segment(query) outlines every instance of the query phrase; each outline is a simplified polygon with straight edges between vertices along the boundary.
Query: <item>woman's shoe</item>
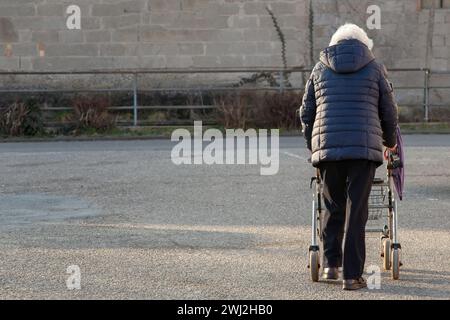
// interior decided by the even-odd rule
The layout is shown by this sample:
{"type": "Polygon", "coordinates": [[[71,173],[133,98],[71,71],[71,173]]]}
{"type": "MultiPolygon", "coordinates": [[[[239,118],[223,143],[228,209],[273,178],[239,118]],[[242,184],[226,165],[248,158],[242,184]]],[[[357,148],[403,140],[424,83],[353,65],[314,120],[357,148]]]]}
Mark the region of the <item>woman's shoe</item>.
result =
{"type": "Polygon", "coordinates": [[[356,290],[364,288],[368,287],[367,286],[367,284],[364,278],[360,277],[361,278],[355,279],[343,280],[343,289],[346,290],[356,290]]]}
{"type": "Polygon", "coordinates": [[[337,267],[330,267],[328,268],[324,268],[322,276],[323,279],[330,280],[335,280],[339,279],[339,271],[337,267]]]}

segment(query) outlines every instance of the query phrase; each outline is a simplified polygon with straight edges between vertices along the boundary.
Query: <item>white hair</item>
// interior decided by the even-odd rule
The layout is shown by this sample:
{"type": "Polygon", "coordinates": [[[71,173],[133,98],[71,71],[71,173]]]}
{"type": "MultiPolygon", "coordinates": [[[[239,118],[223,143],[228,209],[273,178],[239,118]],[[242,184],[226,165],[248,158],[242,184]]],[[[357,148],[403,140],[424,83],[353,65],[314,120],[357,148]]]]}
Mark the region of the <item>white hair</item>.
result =
{"type": "Polygon", "coordinates": [[[372,51],[373,45],[373,41],[369,38],[367,34],[363,29],[356,25],[351,23],[346,23],[339,27],[337,31],[333,34],[329,46],[336,45],[339,41],[344,40],[355,39],[360,41],[364,44],[372,51]]]}

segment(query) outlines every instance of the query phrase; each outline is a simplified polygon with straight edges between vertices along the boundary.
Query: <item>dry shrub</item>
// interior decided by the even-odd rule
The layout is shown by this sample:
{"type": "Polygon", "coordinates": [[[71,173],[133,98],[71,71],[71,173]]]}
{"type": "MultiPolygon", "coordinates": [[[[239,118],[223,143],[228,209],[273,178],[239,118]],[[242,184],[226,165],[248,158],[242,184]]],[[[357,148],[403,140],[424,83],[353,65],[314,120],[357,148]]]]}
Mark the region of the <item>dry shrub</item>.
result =
{"type": "Polygon", "coordinates": [[[430,121],[441,122],[449,122],[450,120],[450,106],[442,107],[436,107],[436,106],[430,108],[429,115],[430,121]]]}
{"type": "Polygon", "coordinates": [[[66,120],[74,125],[75,133],[90,130],[94,130],[102,132],[112,129],[116,126],[117,117],[109,112],[110,103],[108,98],[102,97],[77,97],[73,99],[72,108],[72,113],[67,116],[66,120]]]}
{"type": "Polygon", "coordinates": [[[0,125],[0,129],[3,134],[12,136],[23,135],[23,124],[28,113],[28,111],[24,104],[24,103],[15,102],[8,106],[1,108],[0,125]]]}
{"type": "Polygon", "coordinates": [[[266,92],[264,95],[264,99],[260,109],[257,113],[258,117],[257,126],[271,128],[280,128],[290,130],[298,128],[299,124],[299,120],[297,112],[301,104],[302,94],[291,91],[285,91],[281,92],[266,92]]]}
{"type": "Polygon", "coordinates": [[[407,106],[398,106],[398,112],[399,122],[404,123],[416,122],[420,122],[423,121],[424,117],[424,112],[423,107],[411,106],[405,105],[407,106]]]}
{"type": "Polygon", "coordinates": [[[26,102],[15,102],[4,106],[0,106],[0,134],[10,136],[35,135],[43,132],[43,122],[41,110],[35,102],[30,100],[26,102]]]}
{"type": "Polygon", "coordinates": [[[267,92],[265,93],[252,91],[242,91],[238,93],[220,95],[214,99],[214,103],[217,107],[219,117],[217,121],[226,128],[246,128],[250,127],[259,128],[279,128],[291,130],[299,126],[297,111],[300,107],[302,94],[298,93],[285,91],[286,92],[267,92]]]}
{"type": "Polygon", "coordinates": [[[242,91],[240,92],[236,92],[220,95],[214,98],[214,104],[216,105],[218,113],[218,122],[223,125],[224,128],[242,128],[244,129],[248,127],[252,121],[252,115],[251,110],[258,100],[256,92],[248,92],[242,91]]]}

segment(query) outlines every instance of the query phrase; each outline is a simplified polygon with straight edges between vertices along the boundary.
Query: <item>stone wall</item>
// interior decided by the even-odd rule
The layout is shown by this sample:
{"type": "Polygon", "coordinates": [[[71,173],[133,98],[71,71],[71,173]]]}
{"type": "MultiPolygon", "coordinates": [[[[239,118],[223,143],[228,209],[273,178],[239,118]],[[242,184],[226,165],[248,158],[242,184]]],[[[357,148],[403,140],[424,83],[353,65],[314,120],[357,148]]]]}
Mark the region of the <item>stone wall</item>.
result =
{"type": "MultiPolygon", "coordinates": [[[[350,21],[365,27],[368,16],[366,9],[374,1],[360,0],[271,0],[41,0],[0,0],[0,43],[3,53],[0,57],[0,70],[56,70],[79,69],[134,68],[234,67],[249,66],[281,66],[281,44],[265,7],[269,4],[277,17],[286,40],[288,66],[309,66],[311,44],[314,50],[314,59],[318,58],[318,52],[326,46],[332,34],[340,24],[350,21]],[[74,3],[81,8],[81,30],[68,30],[66,24],[66,8],[74,3]],[[309,35],[309,7],[311,1],[314,15],[312,44],[309,35]]],[[[427,67],[437,70],[448,70],[450,66],[450,1],[444,0],[444,9],[427,9],[429,0],[423,0],[423,9],[418,6],[418,0],[384,0],[375,2],[381,9],[381,30],[368,30],[375,43],[375,54],[390,67],[427,67]]]]}
{"type": "MultiPolygon", "coordinates": [[[[367,9],[375,1],[363,0],[0,0],[0,70],[27,71],[111,69],[126,68],[169,68],[282,66],[281,43],[265,6],[269,5],[276,16],[286,41],[287,66],[300,66],[309,67],[317,60],[319,53],[328,43],[331,36],[338,26],[347,21],[357,23],[366,29],[367,9]],[[67,30],[67,6],[74,4],[81,8],[81,30],[67,30]]],[[[450,71],[450,0],[381,0],[374,3],[381,8],[381,30],[367,30],[375,43],[374,54],[390,68],[430,68],[437,71],[450,71]],[[436,7],[442,3],[443,8],[436,7]]],[[[423,74],[402,72],[391,75],[397,85],[423,86],[423,74]]],[[[402,103],[421,103],[423,91],[412,90],[399,92],[402,103]]],[[[450,101],[450,90],[432,90],[431,95],[438,103],[450,101]]],[[[0,77],[0,83],[18,85],[27,79],[11,81],[11,77],[0,77]]],[[[438,80],[431,79],[434,84],[450,84],[449,76],[440,76],[438,80]]],[[[181,85],[187,76],[170,77],[181,85]]],[[[214,81],[210,74],[207,81],[214,81]]]]}
{"type": "Polygon", "coordinates": [[[236,67],[247,66],[281,66],[281,45],[265,6],[270,4],[279,21],[285,35],[288,49],[287,57],[289,65],[304,65],[305,47],[304,40],[307,36],[307,11],[305,1],[243,1],[221,0],[11,0],[0,0],[0,43],[5,54],[0,58],[0,69],[13,70],[55,70],[78,69],[134,68],[236,67]],[[77,4],[81,9],[81,30],[67,30],[65,9],[72,4],[77,4]]]}
{"type": "MultiPolygon", "coordinates": [[[[384,0],[375,2],[381,9],[381,30],[367,30],[369,35],[374,41],[374,54],[390,68],[430,68],[434,70],[450,70],[450,1],[445,1],[443,9],[432,9],[425,5],[427,1],[423,0],[423,8],[418,5],[420,1],[414,0],[384,0]]],[[[316,55],[328,43],[331,36],[338,26],[345,22],[350,21],[362,26],[366,26],[366,19],[370,16],[366,12],[367,7],[375,1],[359,0],[340,1],[336,0],[313,0],[313,8],[315,13],[314,30],[314,50],[316,55]]]]}
{"type": "MultiPolygon", "coordinates": [[[[383,0],[379,1],[357,0],[313,0],[314,21],[313,38],[313,48],[315,60],[318,56],[321,49],[328,44],[332,35],[338,26],[348,21],[364,27],[374,42],[373,54],[390,69],[395,68],[429,68],[434,71],[450,71],[450,0],[442,1],[443,8],[439,8],[441,1],[435,0],[383,0]],[[377,4],[381,10],[381,29],[367,30],[366,21],[370,14],[365,12],[370,4],[377,4]]],[[[421,72],[390,72],[390,77],[396,88],[396,97],[400,106],[416,106],[415,112],[411,107],[402,112],[410,112],[423,113],[418,106],[424,102],[424,90],[420,88],[407,90],[399,87],[420,87],[424,85],[425,74],[421,72]]],[[[433,105],[430,109],[432,114],[443,111],[436,105],[450,106],[450,89],[443,88],[441,89],[431,89],[429,103],[433,105]]],[[[430,81],[431,86],[450,86],[450,74],[432,74],[430,81]]],[[[450,113],[445,111],[447,119],[450,113]]]]}

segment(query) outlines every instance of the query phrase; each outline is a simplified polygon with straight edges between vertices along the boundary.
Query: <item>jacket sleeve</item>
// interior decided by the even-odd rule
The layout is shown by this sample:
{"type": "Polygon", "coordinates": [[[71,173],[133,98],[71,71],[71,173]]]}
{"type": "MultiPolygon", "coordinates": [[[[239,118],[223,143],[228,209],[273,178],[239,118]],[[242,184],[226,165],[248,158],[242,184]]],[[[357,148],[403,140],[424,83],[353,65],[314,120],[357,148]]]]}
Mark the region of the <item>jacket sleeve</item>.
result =
{"type": "Polygon", "coordinates": [[[312,74],[306,84],[304,95],[302,100],[302,104],[300,110],[300,117],[302,126],[302,130],[306,143],[308,149],[312,151],[311,143],[312,135],[312,131],[316,115],[316,103],[314,85],[313,77],[312,74]]]}
{"type": "Polygon", "coordinates": [[[381,123],[383,134],[383,142],[384,146],[389,147],[394,147],[396,144],[396,128],[398,123],[398,119],[397,108],[395,101],[392,84],[388,81],[387,76],[387,72],[384,66],[380,66],[382,67],[381,74],[379,82],[379,115],[381,123]]]}

